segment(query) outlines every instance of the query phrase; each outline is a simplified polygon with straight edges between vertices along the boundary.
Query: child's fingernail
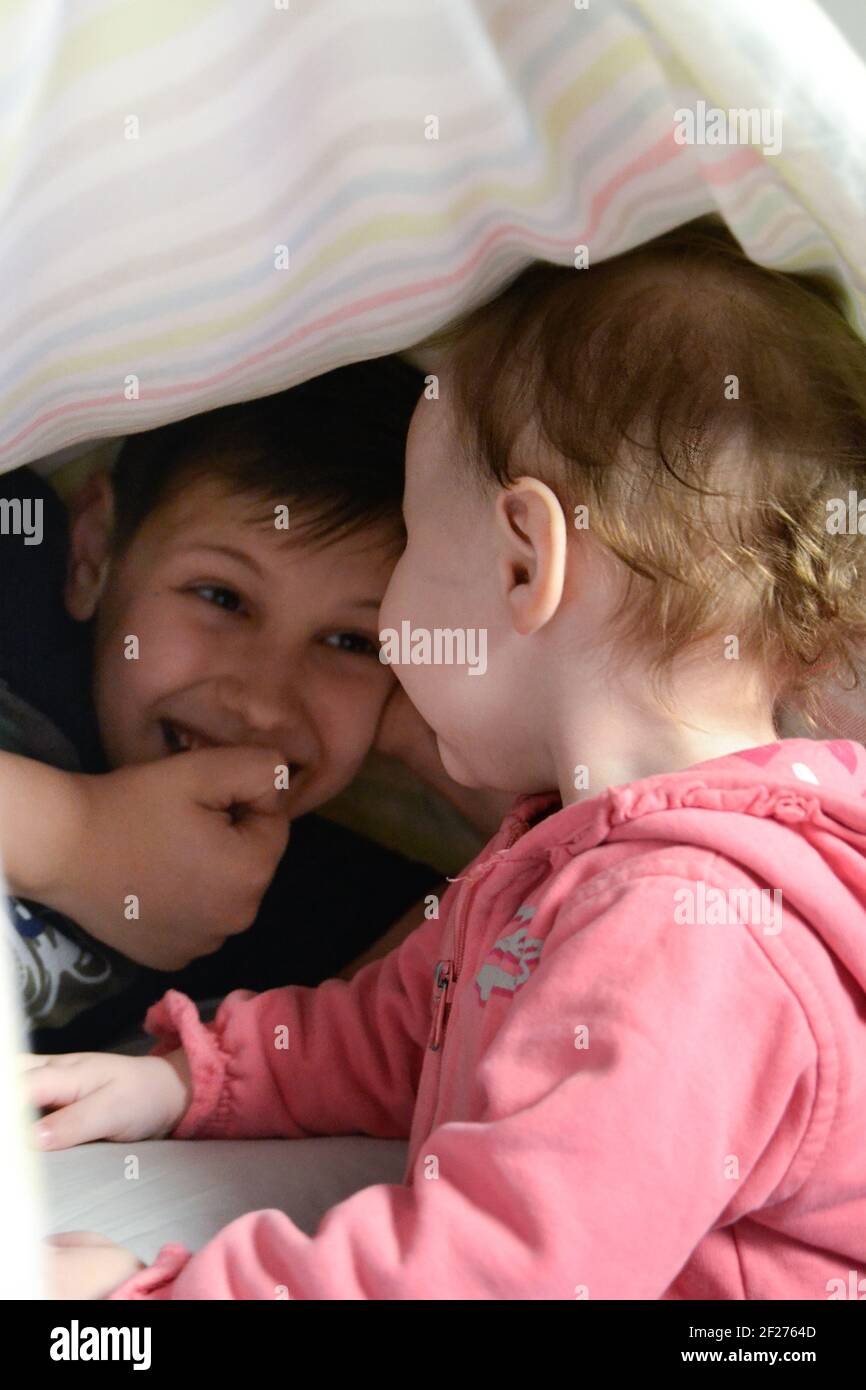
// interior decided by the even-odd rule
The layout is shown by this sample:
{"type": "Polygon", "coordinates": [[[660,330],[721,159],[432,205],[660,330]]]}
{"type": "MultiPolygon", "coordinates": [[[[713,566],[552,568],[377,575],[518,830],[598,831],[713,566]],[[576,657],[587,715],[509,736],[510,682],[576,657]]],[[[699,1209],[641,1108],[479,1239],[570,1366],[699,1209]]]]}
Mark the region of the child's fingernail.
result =
{"type": "Polygon", "coordinates": [[[42,1147],[48,1147],[51,1141],[52,1133],[49,1127],[45,1126],[37,1126],[35,1132],[36,1142],[42,1147]]]}

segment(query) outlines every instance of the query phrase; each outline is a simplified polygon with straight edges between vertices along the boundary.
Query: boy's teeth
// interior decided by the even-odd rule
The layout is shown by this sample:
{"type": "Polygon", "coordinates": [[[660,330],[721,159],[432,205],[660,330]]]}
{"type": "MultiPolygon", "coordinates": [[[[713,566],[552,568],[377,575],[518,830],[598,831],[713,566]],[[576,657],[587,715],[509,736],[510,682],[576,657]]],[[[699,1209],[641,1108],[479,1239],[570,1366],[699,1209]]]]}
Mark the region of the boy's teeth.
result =
{"type": "Polygon", "coordinates": [[[190,751],[203,745],[203,741],[181,726],[166,720],[164,725],[166,741],[170,751],[177,753],[183,751],[190,751]]]}
{"type": "Polygon", "coordinates": [[[207,746],[206,740],[191,731],[186,729],[182,726],[174,726],[176,736],[182,751],[192,751],[207,746]]]}

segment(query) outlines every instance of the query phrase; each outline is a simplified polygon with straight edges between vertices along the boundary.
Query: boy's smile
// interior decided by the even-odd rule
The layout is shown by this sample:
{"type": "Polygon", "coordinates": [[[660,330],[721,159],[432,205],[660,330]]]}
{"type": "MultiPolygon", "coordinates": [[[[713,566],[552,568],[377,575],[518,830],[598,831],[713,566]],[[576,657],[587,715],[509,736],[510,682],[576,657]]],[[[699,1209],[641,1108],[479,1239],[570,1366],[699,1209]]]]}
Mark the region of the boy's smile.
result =
{"type": "MultiPolygon", "coordinates": [[[[394,677],[378,660],[377,613],[394,561],[394,540],[386,526],[313,544],[304,537],[305,513],[293,506],[290,532],[274,527],[274,504],[231,492],[217,480],[193,479],[146,518],[123,553],[109,556],[94,612],[94,696],[104,749],[110,766],[144,762],[202,747],[245,743],[279,749],[289,770],[289,810],[294,817],[322,804],[348,784],[371,746],[394,677]]],[[[87,605],[76,592],[77,555],[89,545],[79,520],[73,524],[70,589],[66,598],[75,617],[87,616],[87,605]]]]}

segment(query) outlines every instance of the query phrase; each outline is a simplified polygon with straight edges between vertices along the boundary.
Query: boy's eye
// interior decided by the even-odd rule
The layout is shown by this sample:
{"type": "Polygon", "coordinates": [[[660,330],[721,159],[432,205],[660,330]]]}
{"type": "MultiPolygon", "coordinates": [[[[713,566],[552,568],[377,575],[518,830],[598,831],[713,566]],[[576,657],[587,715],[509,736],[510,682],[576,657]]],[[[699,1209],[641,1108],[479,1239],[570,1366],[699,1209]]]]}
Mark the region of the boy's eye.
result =
{"type": "Polygon", "coordinates": [[[331,634],[325,638],[326,644],[334,646],[338,649],[358,654],[375,656],[378,660],[379,650],[379,643],[359,633],[351,632],[342,632],[331,634]]]}
{"type": "Polygon", "coordinates": [[[239,611],[241,604],[241,599],[238,593],[232,589],[220,586],[203,584],[195,586],[192,591],[208,603],[233,613],[239,611]]]}

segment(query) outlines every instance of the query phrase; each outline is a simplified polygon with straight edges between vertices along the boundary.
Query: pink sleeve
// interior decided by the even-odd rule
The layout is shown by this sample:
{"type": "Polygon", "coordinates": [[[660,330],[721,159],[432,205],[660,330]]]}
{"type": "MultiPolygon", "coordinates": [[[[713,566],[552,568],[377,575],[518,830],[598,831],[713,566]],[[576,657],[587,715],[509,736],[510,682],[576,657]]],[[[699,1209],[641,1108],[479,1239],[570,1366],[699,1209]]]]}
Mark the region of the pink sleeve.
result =
{"type": "Polygon", "coordinates": [[[212,1023],[203,1024],[191,999],[172,990],[148,1011],[144,1028],[161,1039],[150,1055],[162,1055],[182,1045],[190,1062],[193,1100],[170,1137],[286,1137],[355,1133],[404,1139],[409,1133],[424,1050],[429,1031],[433,978],[444,918],[424,922],[393,952],[367,965],[348,982],[332,978],[316,988],[295,986],[259,993],[238,989],[222,1001],[212,1023]]]}
{"type": "Polygon", "coordinates": [[[805,1007],[751,928],[673,925],[673,895],[683,880],[660,876],[616,884],[564,909],[534,973],[515,996],[475,1078],[478,1119],[444,1123],[430,1135],[416,1158],[412,1184],[368,1186],[329,1211],[311,1238],[277,1210],[253,1212],[231,1223],[197,1254],[165,1246],[155,1267],[132,1276],[111,1298],[218,1299],[659,1299],[708,1231],[769,1199],[784,1200],[803,1182],[820,1146],[813,1116],[830,1114],[830,1104],[816,1105],[817,1048],[805,1007]]]}

